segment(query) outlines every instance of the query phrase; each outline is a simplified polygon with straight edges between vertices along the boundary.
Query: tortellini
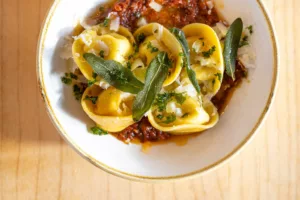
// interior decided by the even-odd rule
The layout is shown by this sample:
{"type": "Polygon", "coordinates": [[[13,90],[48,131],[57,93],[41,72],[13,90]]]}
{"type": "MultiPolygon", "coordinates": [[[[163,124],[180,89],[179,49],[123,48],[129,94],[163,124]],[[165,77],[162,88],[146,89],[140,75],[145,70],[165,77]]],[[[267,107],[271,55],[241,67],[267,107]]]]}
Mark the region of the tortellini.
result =
{"type": "MultiPolygon", "coordinates": [[[[161,25],[157,23],[153,23],[143,26],[137,30],[134,34],[135,38],[142,36],[146,38],[139,45],[139,56],[144,62],[147,67],[153,59],[160,51],[164,51],[168,53],[169,58],[173,61],[172,68],[170,68],[169,74],[163,85],[167,86],[173,83],[177,79],[180,74],[182,68],[183,62],[183,58],[179,55],[182,51],[181,45],[173,34],[167,29],[161,25]]],[[[146,67],[143,68],[137,68],[136,71],[134,69],[133,72],[134,74],[141,79],[143,79],[142,75],[146,73],[146,67]]]]}
{"type": "Polygon", "coordinates": [[[185,34],[190,50],[191,68],[195,71],[196,77],[201,88],[201,93],[199,94],[191,83],[185,69],[183,67],[184,59],[182,46],[175,36],[167,29],[161,25],[156,23],[151,23],[140,28],[132,35],[128,29],[121,27],[118,32],[111,31],[106,27],[96,26],[81,33],[75,40],[73,44],[73,56],[75,61],[83,75],[89,80],[97,80],[96,84],[87,88],[83,95],[81,102],[83,109],[91,119],[97,123],[97,125],[105,130],[113,133],[121,131],[135,123],[132,117],[132,107],[135,95],[122,92],[111,86],[105,87],[101,86],[101,77],[95,77],[92,67],[87,63],[83,57],[83,53],[91,53],[102,57],[106,60],[114,60],[131,69],[136,78],[143,82],[149,65],[159,52],[163,51],[167,53],[172,62],[172,66],[169,70],[169,74],[163,84],[162,92],[156,97],[166,100],[161,106],[158,100],[152,106],[147,114],[149,121],[153,127],[162,131],[177,135],[194,133],[203,131],[212,127],[218,122],[219,116],[217,110],[210,100],[217,93],[220,88],[223,77],[224,68],[221,45],[217,36],[213,30],[209,26],[202,24],[191,24],[186,26],[182,29],[185,34]]]}
{"type": "Polygon", "coordinates": [[[210,100],[217,93],[220,88],[222,80],[224,68],[221,46],[216,34],[209,26],[202,24],[191,24],[183,28],[190,49],[192,69],[195,71],[197,79],[201,87],[201,94],[197,94],[197,93],[190,81],[185,70],[182,70],[179,81],[164,89],[170,89],[173,93],[175,97],[179,95],[184,99],[184,102],[180,102],[173,97],[167,104],[165,110],[160,110],[158,106],[154,104],[148,116],[150,122],[152,126],[160,130],[174,134],[188,134],[202,131],[211,128],[218,122],[219,116],[217,110],[210,100]]]}
{"type": "Polygon", "coordinates": [[[101,89],[98,85],[94,85],[87,88],[83,95],[81,102],[83,109],[92,120],[100,127],[107,131],[112,132],[118,132],[135,123],[132,118],[132,105],[134,96],[130,94],[122,92],[112,87],[111,87],[106,90],[101,89]],[[97,99],[94,103],[88,98],[95,98],[97,99]]]}
{"type": "MultiPolygon", "coordinates": [[[[196,73],[196,77],[201,87],[201,91],[206,95],[210,97],[214,96],[219,90],[222,82],[224,70],[224,66],[223,59],[222,50],[220,42],[216,34],[213,29],[209,26],[204,24],[196,23],[185,26],[183,29],[182,29],[187,39],[190,50],[191,56],[191,61],[192,67],[196,73]]],[[[186,73],[182,73],[182,76],[186,76],[186,73]]]]}
{"type": "Polygon", "coordinates": [[[85,77],[89,80],[93,80],[93,70],[91,66],[87,63],[83,57],[83,53],[92,53],[98,56],[101,56],[108,60],[114,60],[119,62],[125,65],[127,57],[133,53],[133,47],[134,39],[131,33],[125,27],[120,27],[119,32],[112,32],[108,29],[104,27],[96,26],[91,29],[86,30],[76,37],[72,48],[74,60],[78,67],[85,77]]]}

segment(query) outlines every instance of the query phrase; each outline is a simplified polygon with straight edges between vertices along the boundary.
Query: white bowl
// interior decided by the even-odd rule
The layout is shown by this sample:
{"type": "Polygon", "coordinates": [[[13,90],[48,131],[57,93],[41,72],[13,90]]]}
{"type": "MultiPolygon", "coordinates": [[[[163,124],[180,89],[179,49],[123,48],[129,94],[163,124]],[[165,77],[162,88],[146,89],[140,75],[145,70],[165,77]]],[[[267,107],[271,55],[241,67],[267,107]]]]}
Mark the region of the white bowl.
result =
{"type": "Polygon", "coordinates": [[[83,111],[79,103],[74,99],[71,89],[62,84],[60,78],[67,69],[65,61],[59,56],[64,37],[72,31],[79,18],[84,17],[99,5],[104,0],[56,0],[50,10],[46,19],[41,33],[37,58],[37,73],[41,92],[50,117],[62,136],[79,154],[98,167],[112,174],[129,179],[148,181],[178,179],[205,172],[218,166],[238,152],[252,138],[267,114],[273,99],[277,81],[278,69],[278,56],[277,45],[272,25],[261,0],[218,0],[222,3],[217,2],[217,8],[229,22],[240,16],[246,24],[254,26],[254,34],[251,42],[256,55],[256,69],[251,70],[250,81],[245,81],[235,92],[225,113],[221,118],[217,126],[189,140],[187,145],[179,146],[173,143],[168,143],[164,145],[153,146],[148,153],[142,153],[140,145],[126,145],[110,135],[104,136],[95,136],[87,132],[87,125],[94,124],[83,111]]]}

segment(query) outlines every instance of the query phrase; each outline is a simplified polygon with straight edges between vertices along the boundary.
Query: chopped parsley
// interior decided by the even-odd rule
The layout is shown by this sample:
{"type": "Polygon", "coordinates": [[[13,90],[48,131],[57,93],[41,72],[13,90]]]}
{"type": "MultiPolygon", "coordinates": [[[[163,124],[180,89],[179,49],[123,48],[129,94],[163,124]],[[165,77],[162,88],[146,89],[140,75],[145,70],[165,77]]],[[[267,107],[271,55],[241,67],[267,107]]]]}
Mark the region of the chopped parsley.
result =
{"type": "Polygon", "coordinates": [[[157,106],[159,111],[161,112],[165,110],[167,105],[172,99],[174,97],[178,104],[183,104],[186,99],[186,95],[185,97],[184,93],[180,93],[170,92],[171,93],[166,93],[158,94],[155,100],[154,105],[156,105],[157,106]]]}
{"type": "Polygon", "coordinates": [[[89,95],[85,96],[84,100],[90,100],[93,104],[97,104],[96,103],[98,99],[98,96],[87,96],[89,95]]]}
{"type": "Polygon", "coordinates": [[[248,42],[249,37],[248,36],[244,36],[241,41],[239,47],[243,47],[244,46],[249,45],[249,40],[248,42]]]}
{"type": "Polygon", "coordinates": [[[61,77],[61,81],[65,84],[67,85],[71,85],[72,83],[72,79],[70,78],[65,77],[61,77]]]}
{"type": "Polygon", "coordinates": [[[253,26],[251,25],[245,28],[248,29],[250,34],[253,34],[254,30],[253,32],[253,26]]]}
{"type": "Polygon", "coordinates": [[[215,76],[217,76],[219,81],[221,82],[222,76],[222,74],[220,73],[216,73],[215,76]]]}
{"type": "Polygon", "coordinates": [[[89,87],[95,84],[96,82],[96,80],[88,80],[88,87],[89,87]]]}
{"type": "Polygon", "coordinates": [[[101,50],[99,54],[100,54],[100,57],[104,58],[104,52],[105,54],[104,50],[101,50]]]}
{"type": "Polygon", "coordinates": [[[73,87],[73,95],[75,96],[76,100],[80,100],[81,99],[84,92],[84,89],[80,87],[76,84],[74,84],[73,87]]]}
{"type": "Polygon", "coordinates": [[[78,78],[78,76],[71,72],[70,75],[70,76],[72,79],[77,80],[78,78]]]}
{"type": "Polygon", "coordinates": [[[105,18],[105,19],[102,24],[102,26],[107,27],[108,27],[110,20],[109,18],[105,18]]]}
{"type": "Polygon", "coordinates": [[[92,75],[93,78],[96,79],[98,75],[96,74],[98,73],[93,72],[92,75]]]}
{"type": "Polygon", "coordinates": [[[144,41],[146,37],[144,33],[141,33],[136,36],[137,43],[140,43],[144,41]]]}
{"type": "Polygon", "coordinates": [[[61,81],[65,84],[67,85],[71,85],[72,83],[72,79],[77,80],[78,78],[78,76],[71,72],[72,73],[65,73],[65,76],[61,77],[61,81]]]}
{"type": "Polygon", "coordinates": [[[156,116],[156,117],[161,120],[165,117],[164,116],[160,114],[156,116]]]}
{"type": "Polygon", "coordinates": [[[127,62],[126,65],[128,69],[131,69],[132,65],[130,62],[127,62]]]}
{"type": "Polygon", "coordinates": [[[90,132],[95,135],[107,135],[108,133],[108,132],[96,126],[90,128],[90,132]]]}
{"type": "Polygon", "coordinates": [[[152,44],[150,41],[147,45],[147,49],[151,49],[151,53],[157,52],[160,50],[156,47],[152,46],[152,44]]]}
{"type": "Polygon", "coordinates": [[[166,116],[166,118],[163,122],[163,123],[168,124],[169,124],[175,121],[176,119],[176,115],[175,114],[171,114],[171,115],[166,116]]]}
{"type": "Polygon", "coordinates": [[[180,51],[179,56],[183,57],[185,55],[183,54],[185,53],[181,52],[180,51]]]}
{"type": "Polygon", "coordinates": [[[216,50],[216,46],[213,46],[212,48],[207,51],[202,52],[202,54],[205,58],[209,58],[212,54],[213,56],[213,54],[216,50]]]}
{"type": "Polygon", "coordinates": [[[139,50],[139,46],[135,43],[133,43],[134,51],[137,53],[139,50]]]}
{"type": "Polygon", "coordinates": [[[215,83],[215,79],[212,80],[212,84],[214,87],[215,83]]]}

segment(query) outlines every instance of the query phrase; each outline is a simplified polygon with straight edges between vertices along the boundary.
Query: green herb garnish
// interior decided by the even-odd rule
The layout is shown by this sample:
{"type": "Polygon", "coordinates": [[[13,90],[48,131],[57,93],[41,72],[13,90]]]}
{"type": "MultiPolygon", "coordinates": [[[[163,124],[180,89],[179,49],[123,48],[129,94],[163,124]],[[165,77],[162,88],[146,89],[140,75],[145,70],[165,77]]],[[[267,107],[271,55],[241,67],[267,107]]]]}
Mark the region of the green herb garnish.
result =
{"type": "Polygon", "coordinates": [[[81,100],[82,96],[84,92],[84,90],[76,84],[74,84],[73,87],[73,95],[75,96],[76,100],[81,100]]]}
{"type": "Polygon", "coordinates": [[[96,74],[98,73],[92,72],[92,76],[95,80],[96,79],[98,75],[96,74]]]}
{"type": "Polygon", "coordinates": [[[104,60],[103,58],[95,56],[94,54],[87,53],[83,55],[83,56],[93,69],[95,73],[96,73],[100,76],[108,83],[121,91],[136,94],[142,90],[144,85],[143,83],[138,80],[128,68],[122,66],[122,64],[113,60],[104,60]]]}
{"type": "Polygon", "coordinates": [[[72,83],[72,79],[70,78],[65,77],[61,77],[61,81],[65,84],[67,85],[71,85],[72,83]]]}
{"type": "Polygon", "coordinates": [[[250,45],[249,44],[248,38],[250,38],[248,36],[244,36],[241,41],[239,45],[240,48],[244,46],[250,45]]]}
{"type": "Polygon", "coordinates": [[[132,65],[130,62],[127,62],[126,65],[128,69],[131,69],[132,65]]]}
{"type": "Polygon", "coordinates": [[[108,132],[96,126],[95,127],[91,127],[90,130],[92,134],[97,135],[107,135],[108,133],[108,132]]]}
{"type": "Polygon", "coordinates": [[[137,35],[136,38],[138,44],[139,44],[144,41],[146,37],[144,33],[141,33],[137,35]]]}
{"type": "Polygon", "coordinates": [[[159,50],[159,49],[151,45],[153,44],[150,42],[147,44],[147,49],[150,49],[151,51],[151,53],[158,52],[159,50]]]}
{"type": "Polygon", "coordinates": [[[207,58],[211,57],[216,50],[216,46],[214,46],[207,51],[202,52],[202,55],[206,58],[207,58]]]}
{"type": "Polygon", "coordinates": [[[182,105],[185,101],[186,100],[186,96],[182,93],[168,92],[170,93],[166,93],[158,94],[155,100],[154,105],[156,105],[157,106],[159,111],[161,112],[165,110],[167,105],[172,99],[174,97],[177,102],[178,103],[182,105]]]}
{"type": "Polygon", "coordinates": [[[183,65],[185,66],[188,76],[190,80],[197,92],[198,93],[200,93],[200,87],[196,78],[196,74],[192,68],[191,69],[190,60],[190,52],[188,44],[185,36],[183,31],[177,28],[172,28],[171,31],[172,34],[175,35],[175,36],[180,43],[182,47],[183,51],[183,57],[184,55],[183,61],[183,65]]]}
{"type": "Polygon", "coordinates": [[[253,34],[254,30],[253,32],[253,26],[251,25],[249,26],[245,29],[248,29],[250,34],[253,34]]]}
{"type": "Polygon", "coordinates": [[[70,76],[72,79],[77,80],[78,78],[78,76],[71,72],[70,75],[70,76]]]}
{"type": "Polygon", "coordinates": [[[135,100],[134,101],[132,110],[133,116],[134,121],[139,121],[148,110],[149,110],[153,103],[157,94],[161,90],[163,83],[167,77],[168,73],[168,69],[171,67],[171,63],[166,52],[161,52],[157,54],[157,55],[151,62],[147,69],[144,88],[138,93],[135,100]]]}
{"type": "Polygon", "coordinates": [[[100,54],[100,57],[104,58],[104,52],[105,54],[104,50],[101,50],[99,54],[100,54]]]}
{"type": "Polygon", "coordinates": [[[95,84],[96,82],[96,80],[88,80],[88,87],[89,87],[95,84]]]}
{"type": "Polygon", "coordinates": [[[220,73],[216,73],[215,76],[217,76],[219,81],[221,82],[222,78],[222,74],[220,73]]]}
{"type": "Polygon", "coordinates": [[[108,27],[110,20],[109,18],[105,18],[102,24],[102,26],[107,27],[108,27]]]}
{"type": "Polygon", "coordinates": [[[171,114],[171,115],[166,116],[166,120],[161,123],[169,124],[175,121],[176,119],[176,115],[175,114],[171,114]]]}
{"type": "Polygon", "coordinates": [[[94,104],[96,104],[97,100],[98,100],[98,96],[87,96],[89,95],[85,96],[84,100],[89,100],[90,101],[94,104]]]}
{"type": "Polygon", "coordinates": [[[156,116],[156,117],[161,120],[165,117],[164,116],[160,114],[156,116]]]}
{"type": "Polygon", "coordinates": [[[234,80],[235,80],[235,76],[236,62],[238,49],[240,45],[240,42],[243,30],[243,22],[241,18],[238,18],[232,23],[227,33],[224,44],[224,56],[225,66],[226,70],[225,70],[227,75],[229,76],[234,80]]]}

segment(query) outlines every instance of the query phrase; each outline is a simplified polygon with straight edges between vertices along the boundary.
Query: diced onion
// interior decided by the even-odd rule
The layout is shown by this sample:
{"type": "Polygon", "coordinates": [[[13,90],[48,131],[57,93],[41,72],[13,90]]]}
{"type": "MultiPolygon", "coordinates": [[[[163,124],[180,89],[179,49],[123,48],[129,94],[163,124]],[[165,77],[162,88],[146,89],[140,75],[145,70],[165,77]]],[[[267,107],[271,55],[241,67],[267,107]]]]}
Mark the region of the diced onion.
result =
{"type": "Polygon", "coordinates": [[[109,13],[108,17],[111,21],[110,22],[110,30],[117,31],[119,30],[120,24],[120,18],[116,12],[112,12],[110,13],[109,13]]]}
{"type": "Polygon", "coordinates": [[[112,19],[110,25],[110,30],[117,31],[119,30],[120,24],[120,17],[115,17],[117,18],[112,19]]]}
{"type": "Polygon", "coordinates": [[[166,107],[166,112],[169,113],[174,113],[176,110],[176,106],[175,102],[171,101],[173,102],[169,102],[166,107]]]}
{"type": "Polygon", "coordinates": [[[157,3],[153,0],[149,3],[149,5],[150,7],[157,12],[160,12],[162,8],[162,5],[161,5],[157,3]]]}
{"type": "Polygon", "coordinates": [[[202,41],[198,40],[197,40],[193,43],[192,47],[193,51],[197,52],[195,53],[200,53],[202,51],[203,43],[202,41]]]}
{"type": "Polygon", "coordinates": [[[163,33],[163,26],[159,24],[155,24],[153,27],[153,31],[152,29],[153,34],[156,38],[157,40],[161,40],[163,33]]]}
{"type": "Polygon", "coordinates": [[[138,18],[137,25],[139,27],[146,25],[147,25],[147,23],[146,18],[142,17],[139,19],[138,18]]]}
{"type": "Polygon", "coordinates": [[[98,43],[100,47],[100,49],[104,51],[104,56],[108,56],[110,51],[110,50],[107,44],[104,42],[100,40],[99,39],[98,43]]]}
{"type": "Polygon", "coordinates": [[[209,9],[210,10],[214,8],[214,5],[212,1],[207,1],[206,4],[209,9]]]}
{"type": "Polygon", "coordinates": [[[210,58],[205,58],[201,56],[197,56],[194,58],[196,59],[194,60],[199,62],[201,66],[211,66],[215,64],[215,62],[210,58]]]}
{"type": "Polygon", "coordinates": [[[103,80],[102,79],[99,83],[99,85],[102,89],[107,90],[110,86],[110,84],[109,84],[103,80]]]}
{"type": "Polygon", "coordinates": [[[243,64],[246,68],[256,68],[255,63],[256,55],[254,53],[253,48],[252,50],[251,46],[247,45],[245,46],[244,46],[240,48],[239,47],[238,54],[238,58],[243,64]]]}

